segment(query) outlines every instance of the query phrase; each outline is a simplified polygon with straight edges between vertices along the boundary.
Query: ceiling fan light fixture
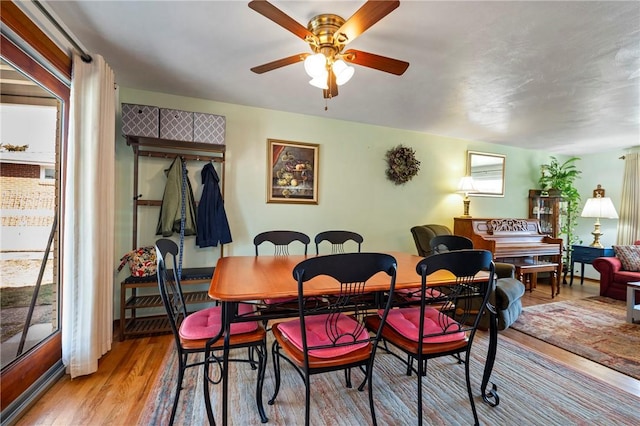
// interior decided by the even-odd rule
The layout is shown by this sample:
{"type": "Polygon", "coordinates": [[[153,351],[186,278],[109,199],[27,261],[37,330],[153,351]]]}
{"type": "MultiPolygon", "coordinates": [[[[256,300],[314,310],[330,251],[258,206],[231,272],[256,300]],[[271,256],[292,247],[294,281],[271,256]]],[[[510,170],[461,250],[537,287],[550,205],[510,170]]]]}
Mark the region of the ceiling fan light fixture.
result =
{"type": "Polygon", "coordinates": [[[343,60],[339,59],[334,62],[332,68],[333,66],[333,71],[336,77],[336,85],[340,86],[348,82],[352,77],[355,71],[354,67],[350,66],[343,60]]]}
{"type": "Polygon", "coordinates": [[[312,79],[309,83],[311,85],[318,88],[326,90],[328,89],[328,71],[325,69],[323,73],[320,75],[313,78],[312,79]]]}
{"type": "Polygon", "coordinates": [[[316,54],[310,55],[304,60],[304,65],[305,71],[308,75],[314,79],[319,77],[325,73],[326,73],[326,58],[321,52],[316,54]]]}

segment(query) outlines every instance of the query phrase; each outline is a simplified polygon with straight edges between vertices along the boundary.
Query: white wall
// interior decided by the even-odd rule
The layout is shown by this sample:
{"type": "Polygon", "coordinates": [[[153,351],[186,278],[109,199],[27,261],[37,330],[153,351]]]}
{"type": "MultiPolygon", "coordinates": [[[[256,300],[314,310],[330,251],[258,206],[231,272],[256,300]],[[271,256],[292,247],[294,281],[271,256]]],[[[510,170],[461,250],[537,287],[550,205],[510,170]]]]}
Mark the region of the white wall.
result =
{"type": "MultiPolygon", "coordinates": [[[[390,250],[416,252],[409,228],[418,224],[436,223],[453,227],[453,217],[463,214],[462,196],[454,192],[460,177],[464,175],[467,150],[506,154],[506,188],[504,197],[472,197],[470,212],[473,217],[527,217],[529,189],[536,188],[541,164],[549,162],[549,155],[543,152],[362,124],[137,90],[120,88],[121,103],[133,103],[222,115],[226,117],[225,205],[234,242],[225,246],[225,255],[251,255],[254,251],[252,241],[254,234],[271,229],[290,229],[305,232],[312,238],[318,232],[330,229],[349,229],[364,235],[363,250],[372,251],[390,250]],[[266,158],[268,138],[320,144],[319,205],[266,204],[266,158]],[[421,167],[419,174],[406,185],[397,186],[385,178],[385,152],[399,143],[415,148],[421,167]]],[[[117,186],[116,215],[116,254],[117,258],[132,248],[132,151],[123,138],[119,138],[116,148],[117,186]]],[[[162,170],[170,165],[170,160],[144,159],[153,165],[144,171],[142,192],[145,198],[161,198],[164,187],[162,170]]],[[[195,248],[195,237],[189,237],[185,243],[184,267],[214,266],[220,250],[195,248]]],[[[139,246],[153,244],[157,238],[154,234],[158,216],[158,208],[144,207],[139,210],[139,246]]],[[[188,166],[192,183],[199,199],[200,171],[202,165],[191,162],[188,166]]],[[[604,173],[600,183],[613,194],[620,185],[612,174],[604,173]]],[[[122,271],[116,278],[116,313],[119,305],[119,282],[127,276],[122,271]]],[[[584,188],[595,188],[590,179],[584,188]]]]}

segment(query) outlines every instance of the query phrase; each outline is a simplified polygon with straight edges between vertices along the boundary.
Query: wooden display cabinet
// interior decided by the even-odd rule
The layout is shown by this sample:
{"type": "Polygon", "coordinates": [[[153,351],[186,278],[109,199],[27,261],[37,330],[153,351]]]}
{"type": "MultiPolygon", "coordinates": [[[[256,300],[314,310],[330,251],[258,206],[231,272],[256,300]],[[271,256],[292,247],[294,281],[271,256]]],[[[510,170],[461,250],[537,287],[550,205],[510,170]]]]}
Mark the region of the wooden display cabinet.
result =
{"type": "Polygon", "coordinates": [[[566,219],[566,203],[561,196],[551,195],[542,195],[542,190],[529,190],[529,219],[538,219],[540,223],[540,228],[542,232],[554,238],[558,238],[563,224],[566,219]]]}

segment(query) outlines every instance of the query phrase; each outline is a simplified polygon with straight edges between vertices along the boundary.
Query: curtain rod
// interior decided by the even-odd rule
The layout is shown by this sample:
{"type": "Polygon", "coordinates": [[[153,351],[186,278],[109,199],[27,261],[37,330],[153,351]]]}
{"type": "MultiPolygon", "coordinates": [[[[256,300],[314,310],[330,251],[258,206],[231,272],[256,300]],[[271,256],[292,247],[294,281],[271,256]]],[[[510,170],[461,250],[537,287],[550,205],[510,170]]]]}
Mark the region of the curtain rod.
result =
{"type": "Polygon", "coordinates": [[[32,0],[35,5],[69,42],[73,45],[73,47],[81,53],[81,58],[84,62],[88,63],[92,63],[92,57],[81,48],[80,46],[66,31],[55,19],[42,5],[38,0],[32,0]]]}

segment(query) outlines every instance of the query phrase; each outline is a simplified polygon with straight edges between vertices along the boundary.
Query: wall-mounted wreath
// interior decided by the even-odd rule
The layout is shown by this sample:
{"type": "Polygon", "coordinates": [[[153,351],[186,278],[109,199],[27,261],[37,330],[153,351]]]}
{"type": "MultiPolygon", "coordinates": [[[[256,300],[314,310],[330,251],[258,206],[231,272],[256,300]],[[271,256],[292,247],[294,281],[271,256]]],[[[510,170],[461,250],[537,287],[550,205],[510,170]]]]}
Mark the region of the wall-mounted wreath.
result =
{"type": "Polygon", "coordinates": [[[420,161],[415,158],[415,150],[412,148],[399,145],[387,151],[386,156],[388,167],[386,171],[387,178],[392,181],[397,185],[400,185],[405,183],[412,179],[420,171],[420,161]]]}

